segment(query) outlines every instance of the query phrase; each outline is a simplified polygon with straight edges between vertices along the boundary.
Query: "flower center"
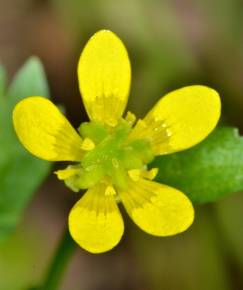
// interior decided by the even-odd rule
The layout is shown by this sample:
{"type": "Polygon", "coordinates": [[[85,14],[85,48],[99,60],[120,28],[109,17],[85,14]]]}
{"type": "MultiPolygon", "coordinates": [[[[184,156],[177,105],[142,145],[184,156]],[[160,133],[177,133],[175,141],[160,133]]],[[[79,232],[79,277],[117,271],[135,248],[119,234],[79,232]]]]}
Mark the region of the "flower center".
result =
{"type": "Polygon", "coordinates": [[[81,124],[79,131],[84,140],[84,148],[87,148],[80,164],[71,166],[75,170],[75,174],[65,180],[66,184],[74,190],[79,191],[77,190],[89,188],[101,181],[112,184],[119,190],[125,190],[127,187],[127,181],[129,177],[135,180],[138,178],[140,170],[148,163],[152,161],[154,157],[151,149],[150,142],[144,139],[139,139],[128,142],[128,137],[132,129],[132,123],[121,118],[116,127],[112,128],[105,128],[102,124],[95,122],[89,122],[81,124]]]}

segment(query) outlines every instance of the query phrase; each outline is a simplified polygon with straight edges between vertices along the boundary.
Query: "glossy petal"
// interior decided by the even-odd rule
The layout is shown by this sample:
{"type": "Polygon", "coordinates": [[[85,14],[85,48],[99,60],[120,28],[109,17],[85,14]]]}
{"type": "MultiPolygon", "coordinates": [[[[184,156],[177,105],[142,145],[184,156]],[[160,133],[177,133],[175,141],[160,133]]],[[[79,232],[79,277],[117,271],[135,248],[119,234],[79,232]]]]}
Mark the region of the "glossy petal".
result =
{"type": "Polygon", "coordinates": [[[26,149],[30,151],[34,155],[40,158],[51,161],[79,161],[83,154],[81,149],[82,143],[82,139],[64,116],[52,102],[45,98],[41,97],[29,97],[19,102],[16,106],[13,112],[13,117],[14,127],[19,139],[26,149]]]}
{"type": "Polygon", "coordinates": [[[115,200],[114,196],[105,194],[106,187],[102,184],[87,191],[83,197],[78,201],[72,209],[69,216],[69,226],[70,232],[74,240],[83,248],[92,253],[101,253],[110,250],[118,244],[124,232],[124,226],[122,218],[115,200]]]}
{"type": "Polygon", "coordinates": [[[151,140],[153,150],[156,155],[166,154],[183,150],[192,147],[207,137],[210,132],[214,129],[220,116],[221,103],[218,93],[213,89],[203,86],[196,85],[179,89],[172,92],[163,97],[159,101],[143,120],[138,121],[129,139],[140,138],[147,138],[151,140]]]}
{"type": "Polygon", "coordinates": [[[184,231],[192,224],[194,217],[194,212],[193,207],[189,199],[181,192],[174,188],[151,181],[141,179],[137,182],[130,181],[127,191],[120,194],[123,203],[129,215],[138,226],[147,233],[158,236],[168,236],[177,234],[184,231]]]}
{"type": "Polygon", "coordinates": [[[125,47],[119,38],[113,33],[107,30],[103,30],[96,33],[88,42],[81,55],[78,66],[78,74],[80,90],[86,110],[91,120],[100,121],[109,125],[112,126],[116,125],[117,121],[122,115],[126,106],[130,89],[131,71],[129,58],[125,47]]]}

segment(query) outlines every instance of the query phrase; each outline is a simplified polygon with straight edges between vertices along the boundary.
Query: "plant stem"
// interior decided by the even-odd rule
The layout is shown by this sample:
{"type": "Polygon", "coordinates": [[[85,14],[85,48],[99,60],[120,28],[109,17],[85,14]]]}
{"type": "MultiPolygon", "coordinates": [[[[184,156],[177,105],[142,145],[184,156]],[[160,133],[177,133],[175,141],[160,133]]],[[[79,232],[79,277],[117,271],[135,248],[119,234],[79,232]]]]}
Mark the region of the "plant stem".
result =
{"type": "Polygon", "coordinates": [[[69,233],[68,229],[65,229],[64,233],[61,239],[54,255],[52,259],[44,281],[41,286],[36,289],[41,290],[55,290],[59,289],[60,284],[62,281],[63,275],[70,259],[75,250],[76,246],[75,242],[72,239],[69,233]]]}

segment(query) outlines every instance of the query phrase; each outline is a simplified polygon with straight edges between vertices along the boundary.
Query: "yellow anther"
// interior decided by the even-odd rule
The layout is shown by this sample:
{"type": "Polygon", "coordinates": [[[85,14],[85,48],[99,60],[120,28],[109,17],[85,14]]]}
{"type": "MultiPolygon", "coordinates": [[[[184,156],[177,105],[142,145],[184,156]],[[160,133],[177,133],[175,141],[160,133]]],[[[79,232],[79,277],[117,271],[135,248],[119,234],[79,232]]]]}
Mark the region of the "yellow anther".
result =
{"type": "Polygon", "coordinates": [[[113,186],[110,185],[106,187],[105,192],[105,196],[115,196],[116,194],[116,192],[113,186]]]}
{"type": "Polygon", "coordinates": [[[54,172],[57,176],[59,180],[64,180],[74,175],[79,173],[81,169],[72,167],[67,167],[67,168],[62,170],[58,170],[54,172]]]}
{"type": "Polygon", "coordinates": [[[81,149],[85,151],[89,151],[95,148],[95,145],[93,141],[89,138],[85,138],[83,141],[81,148],[81,149]]]}
{"type": "Polygon", "coordinates": [[[134,181],[138,181],[139,180],[141,171],[138,169],[131,169],[133,170],[129,170],[128,173],[129,177],[134,181]]]}
{"type": "Polygon", "coordinates": [[[158,173],[158,168],[152,168],[152,169],[148,171],[146,170],[142,172],[142,176],[150,180],[153,180],[156,176],[158,173]]]}
{"type": "Polygon", "coordinates": [[[106,122],[109,126],[114,127],[118,124],[118,121],[116,119],[112,118],[108,119],[107,118],[106,122]]]}
{"type": "Polygon", "coordinates": [[[136,117],[133,113],[132,114],[129,110],[126,115],[125,119],[131,126],[135,123],[136,119],[136,117]]]}

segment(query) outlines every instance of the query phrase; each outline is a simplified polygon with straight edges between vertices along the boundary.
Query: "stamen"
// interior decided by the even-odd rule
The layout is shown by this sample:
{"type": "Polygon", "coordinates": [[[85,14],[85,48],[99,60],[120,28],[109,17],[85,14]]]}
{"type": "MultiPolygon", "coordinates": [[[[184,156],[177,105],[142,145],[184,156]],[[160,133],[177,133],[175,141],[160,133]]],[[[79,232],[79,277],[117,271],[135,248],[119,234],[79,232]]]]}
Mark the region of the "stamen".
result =
{"type": "Polygon", "coordinates": [[[59,180],[64,180],[74,175],[79,173],[80,172],[80,168],[70,167],[72,166],[65,168],[67,169],[59,170],[55,171],[54,174],[56,174],[59,180]]]}
{"type": "Polygon", "coordinates": [[[105,196],[115,196],[116,194],[116,192],[113,186],[110,185],[106,187],[105,192],[105,196]]]}
{"type": "Polygon", "coordinates": [[[111,119],[107,119],[106,122],[109,126],[113,127],[117,126],[118,123],[116,119],[114,118],[109,118],[111,119]]]}
{"type": "Polygon", "coordinates": [[[136,117],[133,113],[132,114],[129,110],[126,115],[125,119],[131,126],[135,123],[136,119],[136,117]]]}
{"type": "Polygon", "coordinates": [[[140,175],[141,171],[138,169],[131,169],[133,170],[128,170],[128,174],[131,179],[136,182],[137,181],[140,179],[140,175]]]}
{"type": "Polygon", "coordinates": [[[85,138],[83,141],[81,148],[82,150],[86,151],[90,151],[95,148],[95,145],[93,141],[89,138],[85,138]]]}
{"type": "Polygon", "coordinates": [[[147,171],[148,170],[142,171],[142,176],[150,180],[153,180],[156,176],[158,173],[158,168],[152,168],[151,170],[147,171]]]}

